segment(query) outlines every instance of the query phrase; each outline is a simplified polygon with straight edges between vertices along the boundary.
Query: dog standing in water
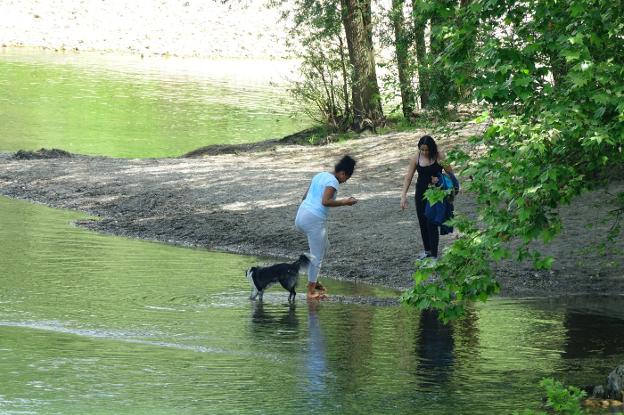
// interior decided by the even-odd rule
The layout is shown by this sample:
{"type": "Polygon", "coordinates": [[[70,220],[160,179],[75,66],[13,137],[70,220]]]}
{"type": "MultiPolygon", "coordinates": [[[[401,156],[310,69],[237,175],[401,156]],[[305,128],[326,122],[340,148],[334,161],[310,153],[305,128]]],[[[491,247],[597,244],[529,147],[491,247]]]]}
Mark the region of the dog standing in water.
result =
{"type": "Polygon", "coordinates": [[[251,267],[246,271],[246,275],[251,284],[252,288],[250,299],[254,300],[259,297],[260,302],[262,300],[265,289],[274,284],[279,282],[284,289],[290,292],[288,299],[289,303],[294,302],[296,294],[295,288],[297,284],[299,273],[303,270],[307,270],[310,263],[310,256],[307,254],[302,254],[294,263],[282,263],[276,264],[266,267],[251,267]]]}

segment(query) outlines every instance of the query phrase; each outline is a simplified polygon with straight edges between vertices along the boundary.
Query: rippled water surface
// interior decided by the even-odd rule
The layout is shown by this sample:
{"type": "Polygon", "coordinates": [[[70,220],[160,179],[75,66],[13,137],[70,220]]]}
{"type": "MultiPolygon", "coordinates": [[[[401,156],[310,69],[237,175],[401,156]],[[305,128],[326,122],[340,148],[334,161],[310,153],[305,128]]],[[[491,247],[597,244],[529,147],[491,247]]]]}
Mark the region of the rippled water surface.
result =
{"type": "Polygon", "coordinates": [[[298,113],[286,90],[288,80],[293,78],[294,63],[281,61],[217,61],[174,58],[148,58],[80,53],[59,54],[0,48],[0,152],[54,147],[76,153],[130,158],[174,156],[211,144],[252,142],[281,137],[308,127],[311,122],[298,113]]]}
{"type": "MultiPolygon", "coordinates": [[[[298,413],[346,413],[449,414],[510,413],[515,409],[540,406],[541,392],[537,382],[546,375],[577,384],[600,382],[624,357],[624,313],[620,300],[517,301],[495,300],[472,309],[468,318],[444,327],[432,316],[397,307],[378,307],[327,302],[311,308],[301,298],[294,307],[287,306],[287,292],[272,287],[263,304],[249,302],[244,270],[261,259],[100,235],[71,226],[71,221],[84,216],[0,197],[0,272],[0,414],[103,414],[298,413]]],[[[393,293],[366,286],[327,281],[331,293],[346,295],[387,296],[393,293]]]]}

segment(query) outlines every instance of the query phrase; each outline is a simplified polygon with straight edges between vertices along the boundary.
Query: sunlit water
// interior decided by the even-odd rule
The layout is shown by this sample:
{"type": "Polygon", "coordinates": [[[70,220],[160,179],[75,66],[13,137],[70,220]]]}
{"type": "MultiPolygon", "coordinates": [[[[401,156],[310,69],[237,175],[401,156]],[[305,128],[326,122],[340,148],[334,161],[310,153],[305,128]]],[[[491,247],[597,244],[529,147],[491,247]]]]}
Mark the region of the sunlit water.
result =
{"type": "MultiPolygon", "coordinates": [[[[543,393],[537,384],[546,375],[577,385],[602,382],[607,373],[624,359],[624,309],[620,299],[532,300],[495,300],[473,307],[466,319],[443,327],[434,316],[399,307],[379,307],[326,302],[312,308],[301,299],[289,308],[285,291],[273,287],[262,304],[249,302],[245,268],[264,260],[95,234],[70,224],[84,215],[0,198],[0,414],[165,414],[284,413],[355,414],[359,413],[452,414],[510,413],[517,409],[538,407],[543,393]]],[[[77,153],[126,157],[176,156],[204,145],[255,141],[285,135],[307,126],[308,121],[295,117],[283,83],[288,71],[272,62],[227,62],[37,53],[0,49],[0,151],[57,147],[77,153]]],[[[332,293],[344,295],[387,296],[397,294],[370,286],[324,281],[332,293]]]]}
{"type": "MultiPolygon", "coordinates": [[[[301,298],[294,307],[288,307],[286,291],[271,288],[263,304],[249,302],[244,270],[260,259],[94,234],[71,225],[81,214],[51,209],[25,202],[0,198],[0,359],[0,414],[110,414],[335,413],[452,414],[511,413],[515,408],[538,407],[542,394],[537,382],[547,375],[575,384],[598,383],[624,358],[624,310],[617,300],[555,302],[495,300],[475,308],[465,320],[444,327],[433,316],[398,307],[379,307],[328,302],[310,308],[301,298]]],[[[344,295],[387,296],[393,293],[368,286],[326,281],[331,292],[344,295]]]]}
{"type": "Polygon", "coordinates": [[[295,75],[293,62],[277,61],[219,61],[173,58],[149,58],[81,53],[60,54],[5,48],[0,48],[0,152],[54,147],[76,153],[130,158],[178,156],[197,148],[213,144],[252,142],[282,137],[310,126],[311,122],[302,115],[287,91],[288,83],[295,75]]]}

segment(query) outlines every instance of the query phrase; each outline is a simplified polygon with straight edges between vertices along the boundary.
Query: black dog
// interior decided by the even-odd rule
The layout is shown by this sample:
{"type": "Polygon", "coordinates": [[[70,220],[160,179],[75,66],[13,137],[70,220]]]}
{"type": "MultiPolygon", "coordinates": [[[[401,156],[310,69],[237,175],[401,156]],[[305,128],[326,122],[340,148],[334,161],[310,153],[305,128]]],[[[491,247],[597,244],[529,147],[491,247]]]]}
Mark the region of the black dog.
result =
{"type": "Polygon", "coordinates": [[[310,262],[310,257],[306,254],[302,254],[297,261],[290,263],[281,263],[266,267],[252,267],[246,271],[246,275],[252,286],[252,290],[250,299],[254,300],[258,297],[262,301],[264,290],[273,284],[279,282],[283,288],[290,292],[288,299],[289,302],[294,301],[296,294],[295,290],[297,283],[299,274],[301,270],[307,268],[310,262]]]}

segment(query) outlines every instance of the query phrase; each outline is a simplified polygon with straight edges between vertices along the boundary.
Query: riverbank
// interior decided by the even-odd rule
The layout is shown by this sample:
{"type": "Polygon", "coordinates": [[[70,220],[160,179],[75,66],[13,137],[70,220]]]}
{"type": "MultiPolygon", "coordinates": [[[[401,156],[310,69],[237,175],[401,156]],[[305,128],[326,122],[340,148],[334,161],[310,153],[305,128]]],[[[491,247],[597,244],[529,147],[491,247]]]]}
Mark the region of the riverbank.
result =
{"type": "MultiPolygon", "coordinates": [[[[337,158],[348,153],[358,160],[356,173],[340,190],[340,196],[354,196],[360,200],[354,207],[333,209],[329,222],[330,252],[323,266],[322,275],[404,289],[411,285],[414,260],[422,249],[413,202],[405,212],[399,209],[399,194],[408,161],[425,130],[373,136],[322,146],[283,145],[250,147],[234,152],[220,152],[195,158],[131,159],[77,156],[42,159],[15,159],[11,153],[0,156],[0,194],[45,204],[54,207],[80,210],[98,216],[100,220],[84,221],[78,225],[100,232],[237,253],[291,259],[308,249],[305,238],[294,230],[293,222],[297,207],[311,177],[318,171],[331,170],[337,158]]],[[[534,271],[528,263],[503,262],[495,268],[505,296],[539,296],[589,294],[624,294],[624,244],[619,240],[613,252],[602,253],[594,247],[604,238],[611,223],[599,223],[609,209],[595,193],[587,193],[562,210],[564,232],[543,250],[557,259],[551,271],[534,271]]],[[[456,145],[467,146],[466,138],[481,131],[482,125],[468,123],[437,137],[443,150],[447,150],[456,145]]],[[[473,195],[463,193],[458,197],[456,210],[475,215],[476,205],[473,195]]],[[[448,246],[456,235],[441,236],[441,247],[448,246]]]]}
{"type": "Polygon", "coordinates": [[[68,0],[49,2],[41,0],[8,0],[0,2],[0,46],[29,46],[60,51],[96,51],[148,55],[214,58],[282,59],[288,56],[284,32],[279,24],[280,15],[278,10],[266,8],[262,2],[235,2],[189,1],[129,2],[84,0],[79,3],[68,0]]]}

